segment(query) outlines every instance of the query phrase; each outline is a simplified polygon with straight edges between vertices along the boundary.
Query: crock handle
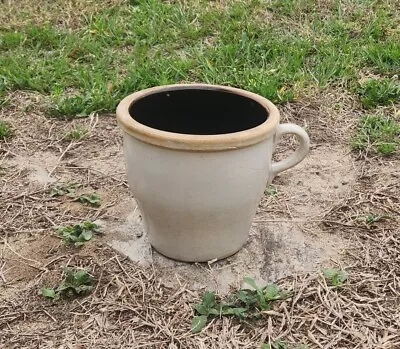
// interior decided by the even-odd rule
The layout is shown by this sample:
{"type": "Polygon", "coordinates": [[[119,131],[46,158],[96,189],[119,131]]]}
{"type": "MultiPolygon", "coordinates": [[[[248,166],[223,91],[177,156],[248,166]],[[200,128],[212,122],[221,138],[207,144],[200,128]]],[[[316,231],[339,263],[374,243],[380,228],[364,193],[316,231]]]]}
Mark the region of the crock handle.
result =
{"type": "Polygon", "coordinates": [[[269,177],[269,184],[279,173],[288,169],[296,165],[303,160],[309,151],[310,144],[310,140],[308,135],[303,128],[297,125],[288,123],[278,125],[276,135],[274,140],[275,146],[283,134],[291,134],[295,135],[299,143],[298,149],[286,159],[272,164],[271,169],[271,174],[269,177]]]}

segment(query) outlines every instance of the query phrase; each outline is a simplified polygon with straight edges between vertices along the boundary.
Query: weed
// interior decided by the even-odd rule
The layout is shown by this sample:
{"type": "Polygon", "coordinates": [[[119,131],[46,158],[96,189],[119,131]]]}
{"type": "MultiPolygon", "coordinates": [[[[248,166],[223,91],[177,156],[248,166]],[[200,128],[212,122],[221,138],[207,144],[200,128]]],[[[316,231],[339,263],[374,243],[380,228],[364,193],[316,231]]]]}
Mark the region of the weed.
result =
{"type": "Polygon", "coordinates": [[[97,193],[85,194],[77,195],[76,190],[82,186],[81,184],[77,183],[73,183],[69,184],[62,184],[54,186],[51,190],[50,195],[52,197],[61,196],[65,195],[73,199],[73,201],[77,201],[83,203],[87,203],[91,205],[96,207],[100,206],[100,198],[97,193]]]}
{"type": "Polygon", "coordinates": [[[11,137],[12,133],[11,125],[8,122],[0,120],[0,139],[5,139],[11,137]]]}
{"type": "Polygon", "coordinates": [[[381,105],[383,106],[391,104],[399,100],[400,98],[400,83],[388,78],[377,80],[379,79],[372,79],[368,80],[358,88],[358,92],[361,98],[361,102],[364,108],[368,109],[376,107],[381,105]]]}
{"type": "Polygon", "coordinates": [[[97,207],[100,206],[100,198],[98,194],[94,193],[90,194],[85,194],[79,195],[76,199],[76,201],[78,201],[82,203],[88,203],[93,206],[97,207]]]}
{"type": "Polygon", "coordinates": [[[326,280],[333,286],[337,287],[341,287],[348,277],[347,273],[345,271],[336,269],[324,269],[322,272],[326,280]]]}
{"type": "Polygon", "coordinates": [[[252,317],[255,318],[259,317],[261,312],[270,309],[271,302],[279,299],[283,299],[287,297],[285,293],[280,291],[277,286],[273,284],[262,287],[257,286],[253,279],[249,278],[245,278],[243,281],[255,289],[254,290],[244,289],[239,290],[234,294],[228,296],[225,302],[217,301],[214,292],[206,291],[203,296],[202,303],[195,305],[194,309],[197,315],[193,317],[191,328],[193,333],[198,333],[206,324],[210,317],[221,316],[235,316],[240,319],[252,317]]]}
{"type": "Polygon", "coordinates": [[[261,347],[261,349],[288,349],[288,345],[284,342],[280,340],[277,340],[270,344],[263,344],[261,347]]]}
{"type": "Polygon", "coordinates": [[[270,185],[265,189],[264,193],[265,195],[273,197],[277,196],[278,194],[276,187],[274,185],[270,185]]]}
{"type": "Polygon", "coordinates": [[[68,298],[81,295],[84,295],[91,292],[93,288],[93,279],[90,275],[86,270],[80,270],[76,271],[69,268],[63,268],[64,277],[62,281],[57,288],[42,288],[39,292],[39,294],[46,298],[57,300],[61,298],[68,298]]]}
{"type": "Polygon", "coordinates": [[[68,245],[73,244],[76,246],[82,246],[86,242],[92,239],[93,234],[100,234],[99,226],[95,223],[88,221],[84,222],[73,226],[61,227],[57,229],[58,233],[64,242],[64,243],[68,245]]]}
{"type": "Polygon", "coordinates": [[[373,215],[369,215],[365,217],[365,222],[369,225],[371,225],[375,223],[383,220],[391,218],[389,216],[373,215]]]}
{"type": "Polygon", "coordinates": [[[372,149],[376,152],[382,155],[389,155],[395,152],[400,142],[399,136],[400,132],[400,125],[391,119],[378,116],[363,116],[359,123],[357,133],[353,138],[350,145],[353,150],[358,150],[365,151],[372,149]]]}
{"type": "Polygon", "coordinates": [[[50,192],[50,196],[53,197],[66,195],[74,198],[76,189],[80,188],[82,185],[78,183],[71,183],[69,184],[60,184],[53,187],[52,188],[50,192]]]}
{"type": "Polygon", "coordinates": [[[88,130],[87,129],[82,127],[79,125],[73,129],[69,131],[66,135],[66,138],[69,140],[78,140],[85,136],[88,132],[88,130]]]}

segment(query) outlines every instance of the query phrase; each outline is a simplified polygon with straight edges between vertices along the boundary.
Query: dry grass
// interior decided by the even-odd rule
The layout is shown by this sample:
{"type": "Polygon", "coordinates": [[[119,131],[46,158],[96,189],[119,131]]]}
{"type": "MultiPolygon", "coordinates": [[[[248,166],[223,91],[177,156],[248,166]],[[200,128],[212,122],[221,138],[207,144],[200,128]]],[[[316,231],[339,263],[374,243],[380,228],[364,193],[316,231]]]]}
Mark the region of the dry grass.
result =
{"type": "Polygon", "coordinates": [[[3,9],[0,13],[0,20],[3,28],[8,28],[17,29],[27,25],[56,25],[60,28],[67,28],[70,30],[78,29],[84,22],[85,16],[90,16],[103,9],[126,2],[122,0],[107,0],[103,1],[89,0],[45,0],[41,1],[21,0],[16,1],[12,0],[4,0],[2,4],[3,9]]]}
{"type": "MultiPolygon", "coordinates": [[[[116,162],[100,173],[89,159],[112,158],[112,153],[121,154],[121,138],[113,117],[92,118],[70,122],[44,118],[33,94],[13,94],[11,107],[3,108],[1,118],[11,122],[17,134],[11,139],[0,143],[1,192],[0,197],[0,315],[1,347],[10,348],[257,348],[262,344],[281,339],[293,348],[302,343],[309,348],[400,348],[400,258],[399,221],[398,214],[400,210],[399,161],[396,157],[384,161],[373,159],[355,161],[358,172],[357,182],[344,200],[332,204],[321,214],[319,223],[312,228],[343,236],[351,242],[346,259],[341,262],[349,274],[349,280],[340,288],[330,287],[319,272],[280,279],[277,284],[292,293],[288,300],[278,302],[256,322],[242,323],[233,319],[215,319],[198,336],[189,332],[193,306],[202,296],[182,279],[177,279],[174,287],[166,286],[158,269],[137,266],[106,246],[107,233],[81,249],[63,247],[55,236],[54,227],[88,219],[113,219],[109,209],[123,196],[130,196],[124,173],[116,162]],[[34,169],[27,159],[41,157],[49,162],[48,170],[61,182],[72,180],[81,182],[86,188],[101,189],[102,207],[96,208],[71,204],[66,198],[50,198],[48,194],[51,183],[33,178],[34,169]],[[60,266],[85,267],[95,278],[95,291],[88,297],[52,303],[36,294],[41,286],[55,286],[60,280],[60,266]],[[65,133],[77,124],[89,129],[88,136],[73,142],[65,139],[65,133]],[[391,216],[369,225],[365,219],[368,215],[391,216]]],[[[303,115],[315,141],[333,144],[348,137],[349,127],[345,122],[339,132],[327,132],[333,125],[340,126],[334,115],[335,105],[319,106],[318,101],[311,98],[303,103],[288,104],[283,107],[285,118],[299,122],[298,115],[303,115]],[[321,107],[331,111],[321,118],[321,107]]],[[[351,99],[334,91],[317,99],[331,100],[341,98],[344,105],[352,108],[351,99]]]]}

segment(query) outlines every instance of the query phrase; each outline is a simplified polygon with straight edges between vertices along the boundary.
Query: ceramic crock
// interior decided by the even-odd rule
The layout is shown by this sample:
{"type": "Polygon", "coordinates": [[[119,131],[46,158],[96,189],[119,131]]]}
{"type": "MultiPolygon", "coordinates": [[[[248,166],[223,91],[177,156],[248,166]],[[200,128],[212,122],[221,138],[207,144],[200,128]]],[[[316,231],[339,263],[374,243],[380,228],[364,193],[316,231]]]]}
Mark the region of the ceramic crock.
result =
{"type": "Polygon", "coordinates": [[[118,123],[123,132],[124,151],[129,184],[141,212],[145,230],[152,246],[163,255],[180,261],[199,262],[225,258],[237,252],[246,242],[255,213],[266,186],[278,173],[294,166],[304,159],[309,150],[309,137],[301,127],[293,124],[279,124],[279,112],[275,105],[261,96],[247,91],[230,87],[204,84],[181,84],[154,87],[131,94],[120,102],[116,111],[118,123]],[[283,134],[294,134],[300,143],[297,150],[286,159],[279,162],[271,162],[276,143],[283,134]]]}

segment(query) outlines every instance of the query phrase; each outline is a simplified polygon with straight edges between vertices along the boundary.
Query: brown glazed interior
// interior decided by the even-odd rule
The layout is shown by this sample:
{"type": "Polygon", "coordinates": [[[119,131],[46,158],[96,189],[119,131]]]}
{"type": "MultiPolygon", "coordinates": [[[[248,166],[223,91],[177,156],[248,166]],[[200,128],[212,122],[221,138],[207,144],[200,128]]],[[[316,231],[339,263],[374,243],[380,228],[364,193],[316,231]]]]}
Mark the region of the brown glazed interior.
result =
{"type": "Polygon", "coordinates": [[[224,86],[200,84],[190,84],[186,85],[170,85],[152,88],[134,93],[123,99],[117,107],[117,120],[122,129],[130,135],[145,142],[162,147],[192,151],[212,151],[228,149],[234,149],[258,143],[272,135],[279,122],[279,113],[276,107],[266,99],[258,95],[242,90],[224,86]]]}

